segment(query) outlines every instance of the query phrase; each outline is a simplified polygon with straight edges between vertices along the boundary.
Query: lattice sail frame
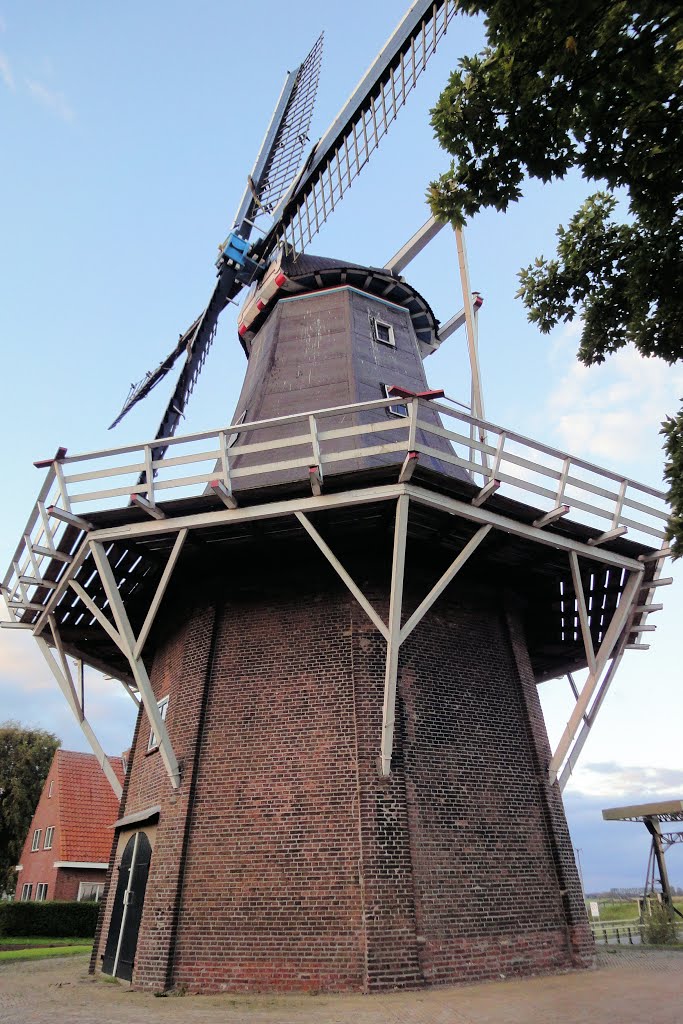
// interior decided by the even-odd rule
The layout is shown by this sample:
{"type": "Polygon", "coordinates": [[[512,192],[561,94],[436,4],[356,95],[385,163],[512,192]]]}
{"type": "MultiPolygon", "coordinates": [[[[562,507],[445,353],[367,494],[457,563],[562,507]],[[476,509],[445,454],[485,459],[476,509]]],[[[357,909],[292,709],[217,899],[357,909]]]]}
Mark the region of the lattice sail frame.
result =
{"type": "MultiPolygon", "coordinates": [[[[317,147],[306,176],[296,186],[292,198],[284,202],[274,215],[279,221],[273,231],[278,244],[302,252],[321,227],[365,165],[403,106],[436,49],[457,9],[455,0],[422,4],[426,9],[419,25],[407,34],[402,34],[400,25],[317,147]]],[[[272,240],[267,243],[268,249],[273,249],[272,240]]]]}

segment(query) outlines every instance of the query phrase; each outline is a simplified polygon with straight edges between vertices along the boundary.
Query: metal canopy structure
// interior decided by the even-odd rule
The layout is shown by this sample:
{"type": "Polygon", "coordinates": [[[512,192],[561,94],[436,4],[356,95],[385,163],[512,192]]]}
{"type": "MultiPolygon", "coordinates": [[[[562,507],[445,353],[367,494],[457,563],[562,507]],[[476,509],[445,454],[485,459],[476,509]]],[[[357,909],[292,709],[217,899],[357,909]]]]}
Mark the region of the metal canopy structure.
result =
{"type": "Polygon", "coordinates": [[[669,800],[645,804],[606,809],[602,811],[603,820],[618,821],[643,822],[651,838],[651,844],[646,877],[645,894],[655,892],[656,877],[655,866],[658,871],[662,897],[671,917],[675,914],[683,918],[683,914],[674,905],[665,857],[666,849],[675,844],[683,843],[683,800],[669,800]],[[679,823],[679,830],[662,831],[662,823],[670,824],[679,823]]]}

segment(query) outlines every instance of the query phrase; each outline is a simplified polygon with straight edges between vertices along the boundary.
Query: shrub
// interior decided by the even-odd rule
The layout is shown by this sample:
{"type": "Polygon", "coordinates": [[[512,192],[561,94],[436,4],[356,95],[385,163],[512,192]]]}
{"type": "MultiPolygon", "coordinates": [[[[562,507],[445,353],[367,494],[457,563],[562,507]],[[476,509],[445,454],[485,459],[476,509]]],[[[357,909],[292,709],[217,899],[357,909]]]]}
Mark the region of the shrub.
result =
{"type": "Polygon", "coordinates": [[[87,902],[60,902],[56,901],[34,902],[19,902],[0,903],[0,935],[13,936],[89,937],[94,936],[100,907],[99,903],[87,902]]]}
{"type": "Polygon", "coordinates": [[[666,907],[659,901],[651,900],[649,913],[644,918],[643,941],[649,944],[668,944],[676,941],[676,932],[666,907]]]}

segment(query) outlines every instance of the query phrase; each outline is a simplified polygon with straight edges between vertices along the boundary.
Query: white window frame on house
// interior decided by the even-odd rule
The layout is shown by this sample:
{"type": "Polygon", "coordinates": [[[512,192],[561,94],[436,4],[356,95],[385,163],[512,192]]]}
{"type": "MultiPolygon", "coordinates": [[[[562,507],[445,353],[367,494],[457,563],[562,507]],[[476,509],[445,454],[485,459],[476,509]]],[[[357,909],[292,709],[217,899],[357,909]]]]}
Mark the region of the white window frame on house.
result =
{"type": "MultiPolygon", "coordinates": [[[[408,418],[409,413],[407,404],[401,403],[397,403],[396,405],[392,405],[387,407],[388,414],[402,418],[408,418]]],[[[383,397],[388,398],[394,397],[389,394],[389,390],[392,385],[382,384],[383,397]]]]}
{"type": "Polygon", "coordinates": [[[42,833],[42,829],[35,829],[33,835],[31,852],[35,852],[39,850],[40,846],[40,841],[42,833]]]}
{"type": "MultiPolygon", "coordinates": [[[[169,697],[168,695],[158,701],[157,705],[162,722],[166,720],[169,702],[169,697]]],[[[152,727],[150,732],[147,751],[150,752],[158,748],[158,740],[152,727]]]]}
{"type": "Polygon", "coordinates": [[[38,883],[36,889],[36,901],[45,901],[47,898],[48,887],[48,883],[38,883]]]}
{"type": "Polygon", "coordinates": [[[54,784],[54,780],[51,780],[49,785],[48,796],[50,798],[52,797],[53,793],[54,784]]]}
{"type": "Polygon", "coordinates": [[[387,322],[380,319],[374,316],[370,316],[370,320],[373,339],[382,344],[395,348],[396,344],[394,330],[393,326],[387,322]]]}
{"type": "Polygon", "coordinates": [[[47,850],[52,849],[54,833],[54,826],[46,827],[44,840],[43,849],[47,850]]]}
{"type": "Polygon", "coordinates": [[[77,897],[77,901],[89,900],[94,898],[94,902],[99,902],[101,898],[104,888],[104,883],[80,882],[77,897]]]}
{"type": "Polygon", "coordinates": [[[21,898],[21,902],[31,901],[32,883],[24,883],[22,887],[21,898]]]}

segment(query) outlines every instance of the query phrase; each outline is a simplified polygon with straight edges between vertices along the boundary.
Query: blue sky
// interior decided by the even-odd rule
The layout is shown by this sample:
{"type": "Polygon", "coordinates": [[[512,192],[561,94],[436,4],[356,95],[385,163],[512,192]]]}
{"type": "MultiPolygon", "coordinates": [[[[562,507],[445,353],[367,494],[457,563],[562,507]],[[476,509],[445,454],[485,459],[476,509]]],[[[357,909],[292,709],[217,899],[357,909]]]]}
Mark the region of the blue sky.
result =
{"type": "MultiPolygon", "coordinates": [[[[33,461],[51,455],[60,444],[75,452],[152,437],[169,393],[162,386],[111,435],[106,430],[133,382],[158,363],[205,304],[213,284],[215,250],[227,232],[286,70],[301,61],[322,28],[327,36],[312,136],[322,134],[403,12],[403,2],[294,3],[160,2],[104,4],[0,2],[0,341],[3,371],[0,562],[4,573],[41,482],[33,461]]],[[[576,325],[544,338],[527,321],[515,294],[518,268],[553,248],[554,234],[590,189],[574,177],[546,189],[531,183],[526,199],[505,215],[485,212],[467,228],[472,285],[486,297],[479,328],[486,414],[492,421],[661,487],[660,421],[683,393],[683,371],[624,352],[591,371],[578,366],[576,325]]],[[[683,615],[681,572],[675,565],[649,653],[628,653],[566,794],[569,819],[588,888],[641,884],[648,853],[644,828],[600,821],[600,807],[683,793],[679,730],[683,707],[677,626],[683,615]]],[[[315,242],[312,251],[376,265],[384,263],[428,216],[423,197],[427,182],[448,164],[432,137],[427,116],[459,55],[478,48],[483,38],[479,23],[458,18],[387,138],[315,242]]],[[[54,730],[69,748],[85,749],[81,736],[27,636],[4,630],[0,635],[0,715],[54,730]]],[[[190,431],[229,422],[245,369],[232,310],[227,310],[183,428],[190,431]]],[[[444,321],[461,306],[453,235],[446,230],[406,272],[444,321]]],[[[88,712],[107,749],[115,753],[129,743],[133,706],[119,687],[91,675],[88,712]]],[[[455,335],[427,365],[430,384],[467,399],[463,338],[455,335]]],[[[572,705],[568,685],[556,680],[540,690],[551,739],[558,739],[572,705]]],[[[683,857],[671,854],[671,880],[683,885],[683,857]]]]}

